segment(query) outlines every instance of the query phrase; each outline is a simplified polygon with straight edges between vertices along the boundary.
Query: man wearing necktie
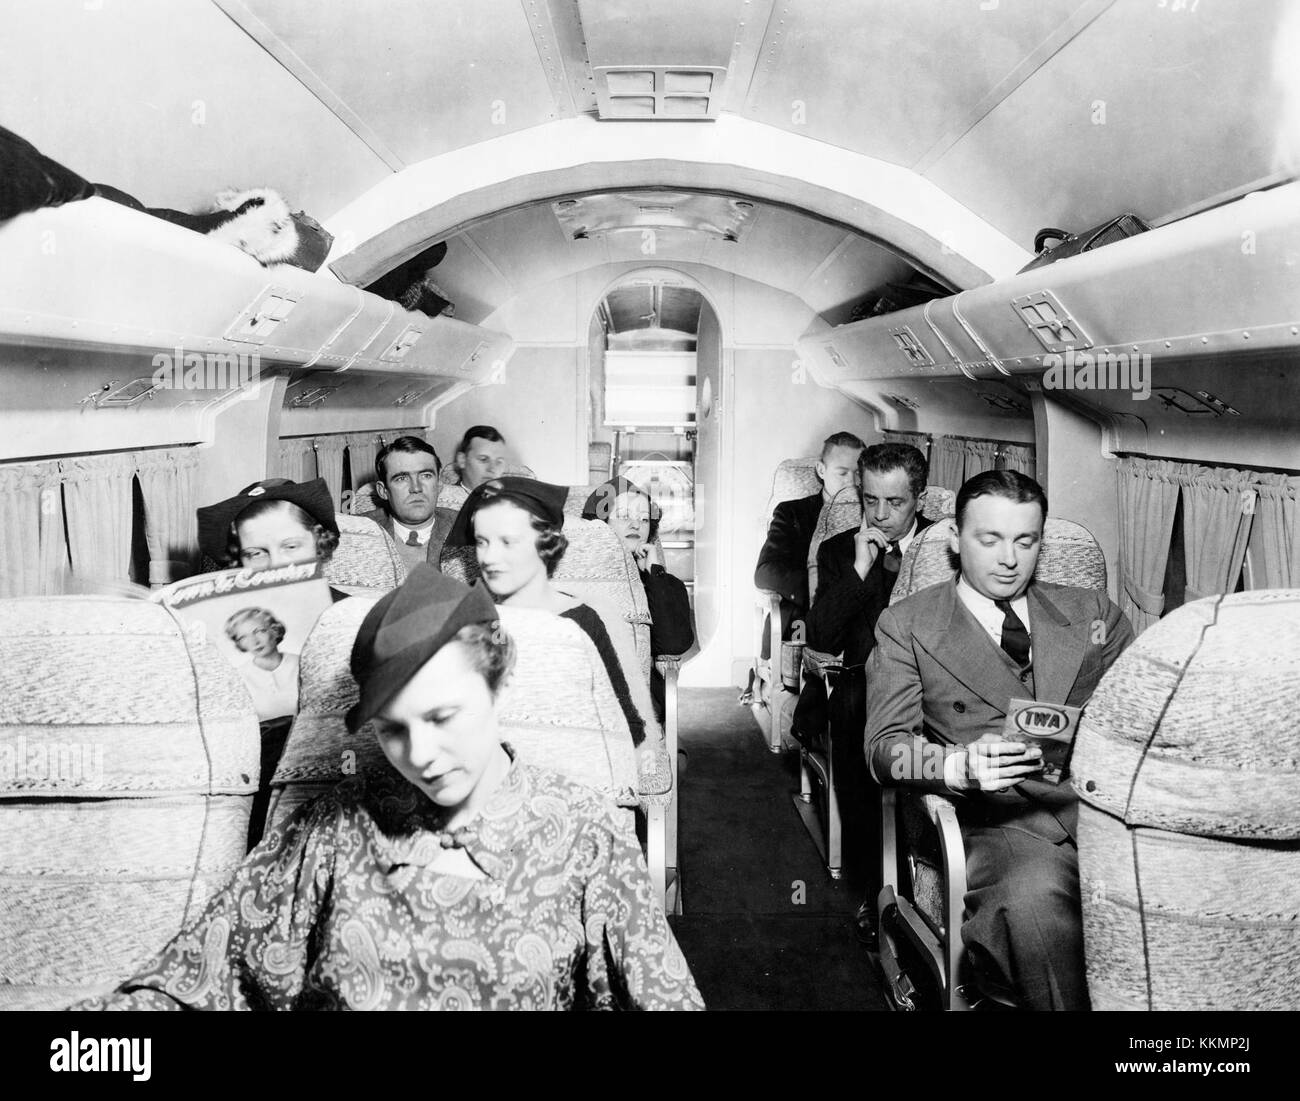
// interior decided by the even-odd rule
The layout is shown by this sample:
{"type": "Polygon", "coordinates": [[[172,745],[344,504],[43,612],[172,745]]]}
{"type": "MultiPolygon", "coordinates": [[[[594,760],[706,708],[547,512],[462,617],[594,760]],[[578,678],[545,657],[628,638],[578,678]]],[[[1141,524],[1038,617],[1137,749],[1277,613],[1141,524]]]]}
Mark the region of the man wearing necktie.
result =
{"type": "MultiPolygon", "coordinates": [[[[824,540],[817,551],[818,584],[806,621],[808,648],[829,655],[842,654],[844,670],[835,675],[834,687],[828,698],[822,677],[806,675],[793,722],[794,735],[807,745],[818,745],[829,728],[834,734],[830,744],[842,818],[845,864],[862,871],[870,885],[878,876],[879,790],[869,777],[858,745],[865,718],[865,662],[875,643],[876,618],[887,606],[896,581],[903,551],[931,522],[916,511],[928,479],[928,465],[922,453],[910,444],[884,443],[865,449],[858,460],[858,479],[862,518],[859,526],[824,540]]],[[[870,900],[859,913],[859,926],[868,944],[876,925],[870,900]]]]}
{"type": "Polygon", "coordinates": [[[377,456],[374,492],[381,506],[363,515],[382,526],[393,539],[400,556],[409,568],[423,561],[438,568],[442,545],[455,520],[456,510],[435,507],[438,494],[438,460],[433,448],[417,436],[403,436],[392,441],[377,456]]]}
{"type": "Polygon", "coordinates": [[[961,935],[981,985],[1008,995],[1020,1006],[1037,1009],[1087,1009],[1076,847],[1077,800],[1068,782],[1057,787],[1033,778],[1040,770],[1039,751],[1003,735],[1010,699],[1025,698],[1080,707],[1087,704],[1100,678],[1134,637],[1126,617],[1104,592],[1034,581],[1048,503],[1038,482],[1014,471],[986,471],[968,480],[958,493],[952,550],[961,561],[957,581],[924,588],[881,613],[876,626],[877,644],[868,663],[865,750],[872,774],[881,784],[907,786],[953,796],[966,845],[968,886],[961,935]]]}

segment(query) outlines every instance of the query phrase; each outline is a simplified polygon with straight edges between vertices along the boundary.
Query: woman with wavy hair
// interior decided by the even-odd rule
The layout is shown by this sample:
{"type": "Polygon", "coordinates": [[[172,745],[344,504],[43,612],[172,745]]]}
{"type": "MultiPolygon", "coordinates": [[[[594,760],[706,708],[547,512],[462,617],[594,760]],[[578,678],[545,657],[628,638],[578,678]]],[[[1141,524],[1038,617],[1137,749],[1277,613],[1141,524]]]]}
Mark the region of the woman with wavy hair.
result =
{"type": "Polygon", "coordinates": [[[653,890],[635,836],[601,796],[520,758],[499,738],[496,699],[513,666],[514,644],[496,621],[497,609],[482,585],[470,588],[420,563],[405,583],[376,602],[359,629],[350,660],[359,700],[346,715],[348,734],[375,738],[380,753],[362,756],[362,772],[300,809],[247,857],[230,882],[158,956],[112,994],[77,1008],[344,1009],[701,1009],[702,1000],[653,890]]]}

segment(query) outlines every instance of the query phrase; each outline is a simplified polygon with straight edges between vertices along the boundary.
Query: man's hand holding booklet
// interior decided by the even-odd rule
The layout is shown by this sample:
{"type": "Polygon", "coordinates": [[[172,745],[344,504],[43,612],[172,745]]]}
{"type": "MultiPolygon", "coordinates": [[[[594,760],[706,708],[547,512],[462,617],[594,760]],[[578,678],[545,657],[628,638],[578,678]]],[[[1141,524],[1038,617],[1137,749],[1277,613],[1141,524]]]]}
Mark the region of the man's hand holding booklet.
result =
{"type": "Polygon", "coordinates": [[[1027,778],[1058,785],[1066,778],[1068,761],[1081,712],[1081,708],[1013,697],[1009,703],[1003,731],[1004,741],[1021,743],[1028,747],[1037,747],[1041,752],[1042,771],[1027,778]]]}

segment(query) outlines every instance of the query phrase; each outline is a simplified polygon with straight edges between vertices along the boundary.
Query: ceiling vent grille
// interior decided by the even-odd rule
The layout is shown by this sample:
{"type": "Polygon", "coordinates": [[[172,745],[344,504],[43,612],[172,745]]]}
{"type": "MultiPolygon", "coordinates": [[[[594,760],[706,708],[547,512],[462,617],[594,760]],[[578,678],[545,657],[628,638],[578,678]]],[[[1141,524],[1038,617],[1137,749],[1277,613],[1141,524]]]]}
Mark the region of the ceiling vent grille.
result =
{"type": "Polygon", "coordinates": [[[919,368],[933,365],[934,361],[928,350],[924,347],[909,326],[902,327],[890,330],[890,334],[898,347],[904,354],[913,368],[919,368]]]}
{"type": "Polygon", "coordinates": [[[594,71],[599,117],[603,120],[658,120],[669,121],[714,120],[720,115],[726,69],[719,67],[677,66],[595,66],[594,71]]]}

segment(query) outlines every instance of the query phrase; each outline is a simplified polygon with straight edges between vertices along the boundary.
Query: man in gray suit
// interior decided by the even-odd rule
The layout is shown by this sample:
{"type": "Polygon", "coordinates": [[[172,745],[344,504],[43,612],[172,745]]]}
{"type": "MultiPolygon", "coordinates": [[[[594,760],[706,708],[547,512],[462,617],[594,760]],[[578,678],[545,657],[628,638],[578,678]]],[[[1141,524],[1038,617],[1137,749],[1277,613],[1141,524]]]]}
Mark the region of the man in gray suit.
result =
{"type": "Polygon", "coordinates": [[[1103,592],[1033,581],[1048,504],[1039,483],[1014,471],[986,471],[968,480],[958,493],[952,551],[961,558],[958,581],[925,588],[880,613],[867,673],[866,756],[874,778],[883,785],[902,785],[953,796],[966,845],[968,886],[961,935],[981,984],[1009,993],[1018,1004],[1035,1009],[1087,1009],[1076,846],[1077,800],[1067,782],[1057,787],[1034,778],[1041,769],[1040,751],[1003,735],[1010,699],[1019,697],[1083,707],[1102,676],[1134,636],[1126,617],[1103,592]]]}
{"type": "Polygon", "coordinates": [[[408,567],[426,561],[437,569],[443,544],[457,514],[456,510],[435,507],[438,494],[438,460],[434,450],[426,441],[414,436],[401,436],[380,451],[376,459],[377,480],[373,489],[381,507],[362,515],[375,521],[389,533],[408,567]]]}

